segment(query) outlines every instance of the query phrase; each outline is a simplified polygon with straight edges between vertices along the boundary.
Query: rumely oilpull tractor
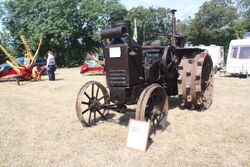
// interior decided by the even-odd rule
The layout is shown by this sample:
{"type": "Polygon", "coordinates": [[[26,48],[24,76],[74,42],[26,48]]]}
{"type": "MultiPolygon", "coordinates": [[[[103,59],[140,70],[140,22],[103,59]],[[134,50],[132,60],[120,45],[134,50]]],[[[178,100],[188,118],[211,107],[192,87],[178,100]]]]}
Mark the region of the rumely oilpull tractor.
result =
{"type": "Polygon", "coordinates": [[[151,133],[165,128],[168,111],[168,96],[178,95],[181,102],[181,106],[191,109],[203,110],[208,108],[212,102],[213,84],[213,66],[211,58],[206,51],[196,48],[183,48],[186,37],[176,33],[176,29],[175,10],[172,10],[172,25],[171,44],[158,41],[146,44],[141,46],[131,38],[130,21],[119,21],[112,23],[111,28],[101,31],[102,40],[109,39],[110,42],[104,48],[106,76],[106,80],[109,91],[101,84],[95,81],[90,81],[83,85],[79,92],[77,99],[76,106],[77,115],[79,120],[83,126],[88,127],[101,120],[105,120],[110,109],[123,113],[130,111],[135,111],[135,119],[140,120],[150,121],[151,127],[151,133]],[[136,104],[136,109],[128,109],[126,105],[133,105],[136,104]]]}

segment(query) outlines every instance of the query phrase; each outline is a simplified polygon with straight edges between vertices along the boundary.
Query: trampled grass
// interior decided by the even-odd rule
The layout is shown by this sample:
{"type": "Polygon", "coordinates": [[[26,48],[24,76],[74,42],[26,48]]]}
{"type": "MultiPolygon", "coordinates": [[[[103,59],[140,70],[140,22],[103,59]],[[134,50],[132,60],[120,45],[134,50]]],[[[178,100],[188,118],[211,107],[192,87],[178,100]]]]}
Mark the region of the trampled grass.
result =
{"type": "Polygon", "coordinates": [[[76,98],[78,91],[83,84],[90,80],[96,80],[106,85],[105,76],[83,76],[79,74],[79,68],[71,69],[57,69],[56,74],[57,81],[49,82],[47,76],[43,76],[41,82],[22,82],[20,87],[14,82],[0,82],[0,166],[23,166],[28,167],[41,166],[52,167],[56,166],[111,167],[141,167],[192,166],[250,166],[250,80],[226,77],[221,78],[217,76],[215,78],[215,84],[213,104],[208,110],[201,112],[180,109],[178,99],[174,97],[169,98],[170,108],[168,116],[169,125],[166,130],[153,138],[153,142],[145,153],[136,151],[126,147],[126,142],[128,129],[125,125],[128,120],[129,114],[120,114],[112,112],[113,119],[105,122],[99,122],[98,125],[90,128],[83,128],[76,117],[75,104],[76,98]]]}

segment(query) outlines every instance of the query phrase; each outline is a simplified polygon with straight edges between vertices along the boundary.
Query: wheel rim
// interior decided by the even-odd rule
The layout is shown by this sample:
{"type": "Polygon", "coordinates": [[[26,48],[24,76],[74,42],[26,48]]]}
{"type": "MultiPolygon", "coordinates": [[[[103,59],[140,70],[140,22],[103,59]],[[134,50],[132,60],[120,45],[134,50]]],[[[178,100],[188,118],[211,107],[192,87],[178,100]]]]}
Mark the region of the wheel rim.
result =
{"type": "Polygon", "coordinates": [[[206,109],[210,106],[212,102],[213,88],[213,72],[212,70],[213,66],[212,61],[210,57],[211,56],[207,56],[204,60],[204,64],[202,68],[202,74],[201,79],[202,77],[201,83],[201,87],[202,95],[203,105],[206,109]]]}
{"type": "Polygon", "coordinates": [[[157,131],[162,131],[165,129],[168,110],[168,103],[167,96],[164,89],[158,84],[152,84],[144,90],[141,94],[137,104],[136,111],[136,119],[140,120],[144,120],[150,122],[151,128],[150,130],[150,134],[156,134],[157,131]]]}
{"type": "Polygon", "coordinates": [[[94,81],[90,81],[83,85],[78,94],[76,104],[76,110],[78,118],[82,125],[85,126],[89,127],[95,124],[101,120],[105,120],[108,113],[108,110],[101,108],[105,105],[109,104],[109,96],[108,92],[105,87],[98,82],[94,81]]]}

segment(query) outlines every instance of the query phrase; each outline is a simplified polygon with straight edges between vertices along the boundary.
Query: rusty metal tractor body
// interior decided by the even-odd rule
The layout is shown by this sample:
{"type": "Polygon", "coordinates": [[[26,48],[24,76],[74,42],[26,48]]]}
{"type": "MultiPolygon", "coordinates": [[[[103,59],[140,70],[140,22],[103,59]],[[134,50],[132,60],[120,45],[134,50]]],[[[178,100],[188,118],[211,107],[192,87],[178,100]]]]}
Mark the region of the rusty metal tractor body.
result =
{"type": "MultiPolygon", "coordinates": [[[[102,31],[101,34],[102,39],[108,39],[110,42],[104,48],[106,76],[107,85],[110,93],[103,89],[105,101],[98,102],[99,96],[95,97],[95,89],[98,93],[100,88],[92,86],[91,93],[92,97],[83,91],[79,93],[77,102],[78,118],[83,124],[87,126],[91,124],[91,110],[96,123],[95,112],[89,107],[83,111],[79,108],[83,104],[89,105],[95,99],[99,105],[97,111],[104,119],[107,110],[115,110],[120,112],[124,112],[128,111],[126,105],[137,104],[135,111],[136,119],[145,120],[150,121],[154,134],[157,129],[163,129],[166,120],[168,107],[168,96],[174,95],[178,95],[183,106],[193,109],[207,109],[211,103],[213,87],[212,62],[210,57],[204,50],[196,48],[183,48],[186,38],[185,36],[176,34],[175,11],[173,9],[173,25],[171,37],[171,43],[156,41],[146,45],[140,45],[131,38],[130,22],[126,21],[120,21],[112,23],[111,28],[102,31]],[[83,114],[90,110],[90,116],[83,121],[81,119],[83,114]],[[82,102],[82,98],[81,94],[87,94],[87,101],[82,102]]],[[[93,82],[92,85],[98,85],[93,82]]]]}

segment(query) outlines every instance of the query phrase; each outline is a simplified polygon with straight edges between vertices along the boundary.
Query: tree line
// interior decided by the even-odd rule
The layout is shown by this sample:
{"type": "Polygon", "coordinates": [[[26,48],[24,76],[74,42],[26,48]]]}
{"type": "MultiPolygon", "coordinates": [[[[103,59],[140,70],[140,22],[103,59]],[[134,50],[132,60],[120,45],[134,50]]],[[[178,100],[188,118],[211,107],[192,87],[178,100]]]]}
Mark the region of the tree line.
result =
{"type": "MultiPolygon", "coordinates": [[[[100,32],[102,29],[109,28],[112,21],[121,20],[127,20],[131,21],[133,31],[133,20],[137,19],[138,42],[142,43],[146,41],[159,39],[163,40],[167,40],[166,34],[171,33],[171,16],[170,9],[165,7],[153,8],[136,7],[128,10],[117,0],[52,0],[7,0],[0,3],[0,16],[4,30],[0,32],[0,43],[7,48],[14,57],[20,57],[24,55],[25,49],[20,39],[20,35],[25,35],[28,43],[34,53],[40,39],[43,39],[43,44],[40,52],[40,56],[46,56],[47,50],[52,50],[56,56],[56,61],[59,66],[78,66],[82,64],[87,53],[101,53],[100,32]]],[[[241,38],[244,32],[250,31],[250,0],[240,0],[233,2],[230,0],[211,0],[204,3],[203,4],[193,18],[189,18],[183,21],[177,20],[177,30],[188,37],[188,41],[195,45],[201,44],[208,45],[212,44],[221,45],[227,48],[231,39],[241,38]]],[[[7,58],[0,51],[0,63],[3,63],[7,58]]]]}

